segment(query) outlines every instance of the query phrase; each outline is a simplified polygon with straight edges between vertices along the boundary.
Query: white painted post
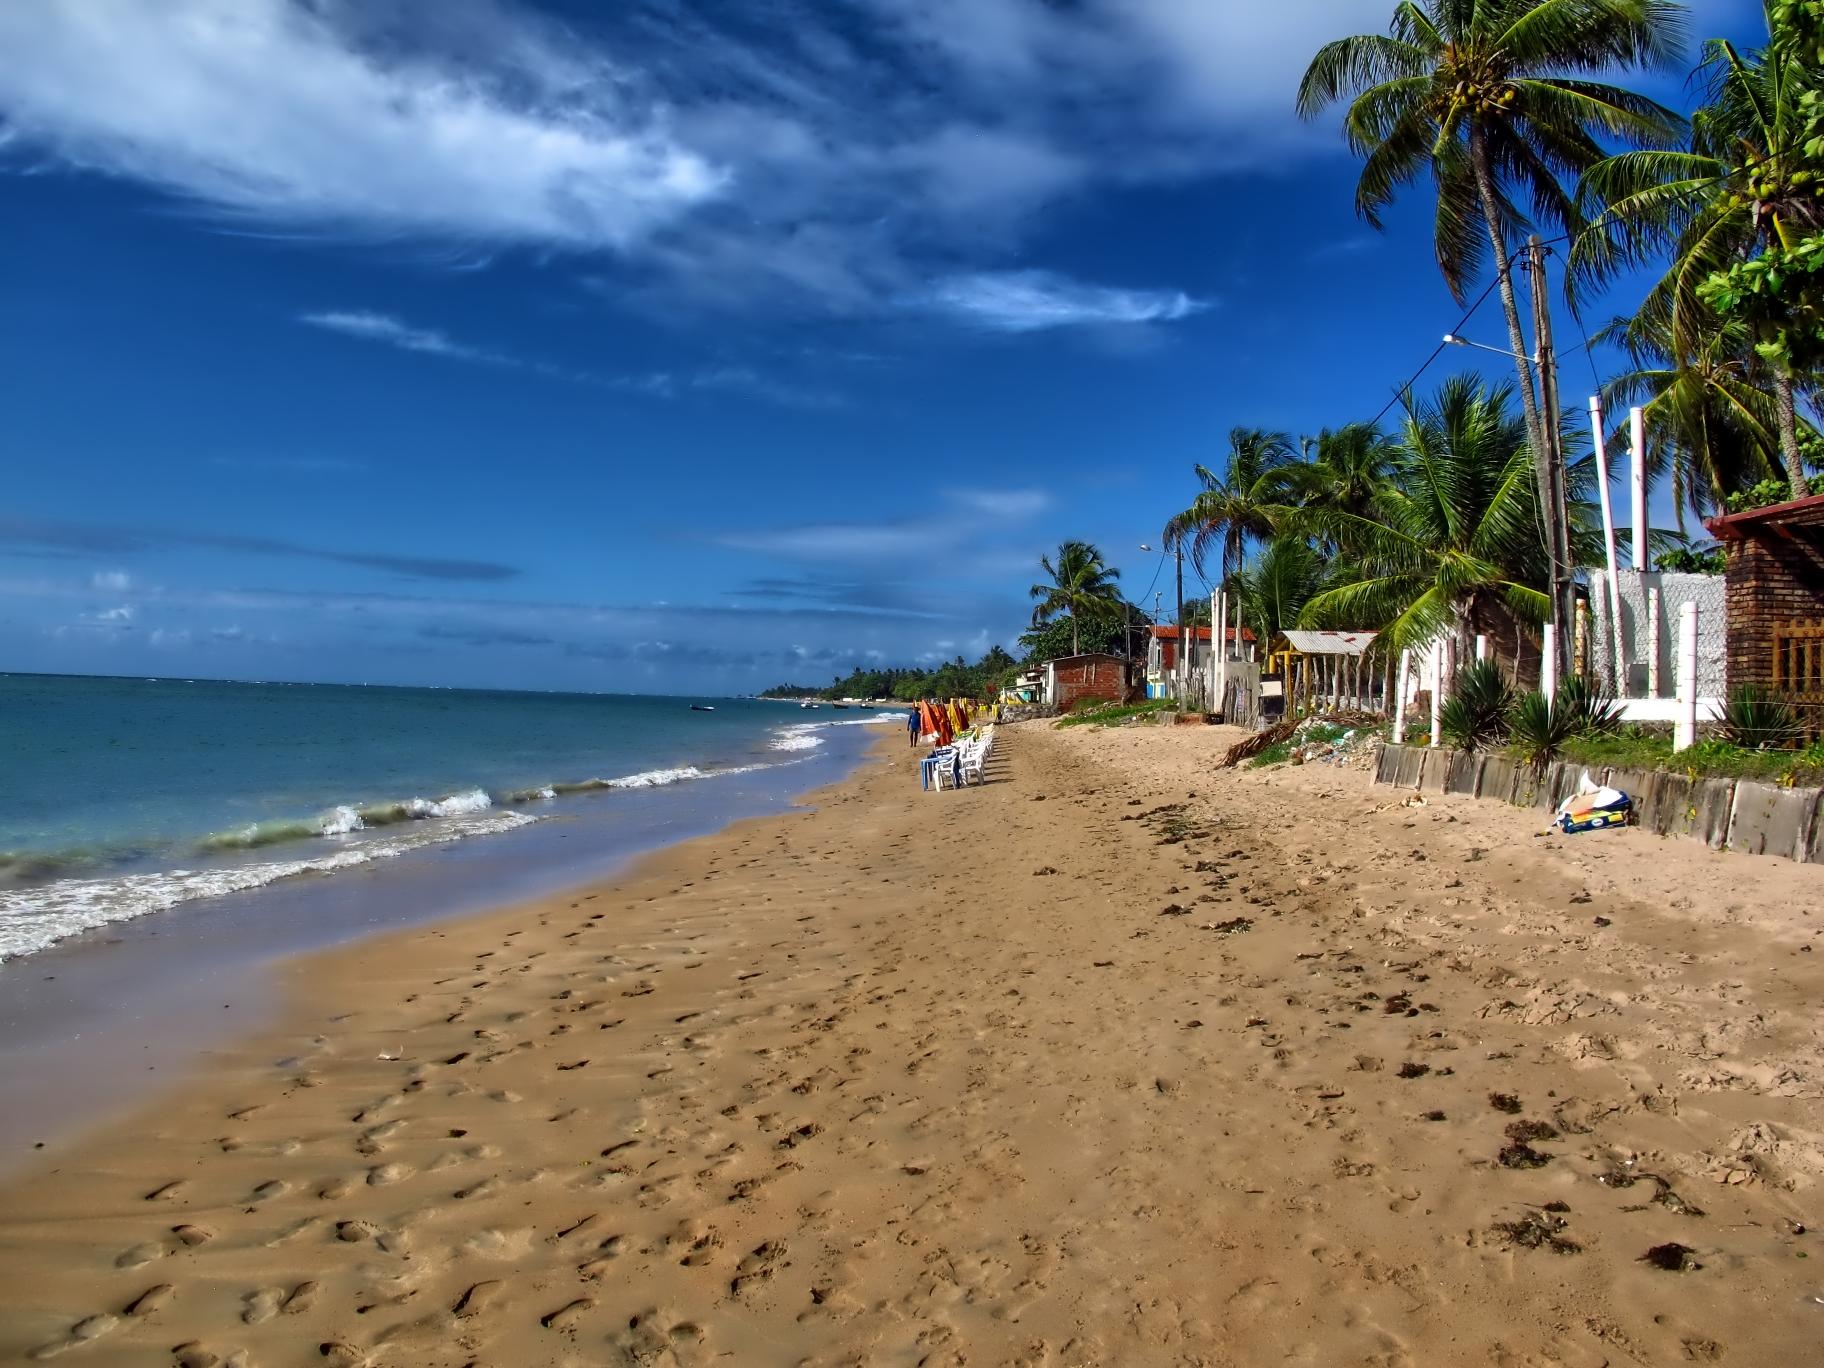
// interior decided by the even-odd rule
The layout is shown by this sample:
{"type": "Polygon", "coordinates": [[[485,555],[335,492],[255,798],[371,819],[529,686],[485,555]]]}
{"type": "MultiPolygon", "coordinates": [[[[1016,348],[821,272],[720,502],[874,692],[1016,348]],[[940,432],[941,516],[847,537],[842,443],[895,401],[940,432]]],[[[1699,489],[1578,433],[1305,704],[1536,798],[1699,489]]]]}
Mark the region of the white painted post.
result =
{"type": "Polygon", "coordinates": [[[1677,665],[1677,695],[1678,705],[1675,722],[1674,751],[1681,751],[1695,744],[1696,736],[1698,684],[1697,675],[1698,610],[1696,602],[1689,600],[1680,605],[1677,665]]]}
{"type": "Polygon", "coordinates": [[[1487,638],[1485,634],[1477,634],[1475,638],[1475,658],[1478,663],[1483,662],[1487,657],[1488,649],[1487,638]]]}
{"type": "Polygon", "coordinates": [[[1662,601],[1660,588],[1656,584],[1648,589],[1646,597],[1646,611],[1648,619],[1647,671],[1648,677],[1648,696],[1657,699],[1660,695],[1660,662],[1662,601]]]}
{"type": "Polygon", "coordinates": [[[1226,680],[1226,658],[1219,648],[1220,639],[1223,635],[1224,607],[1222,600],[1224,591],[1212,590],[1210,598],[1212,631],[1212,654],[1209,663],[1209,691],[1212,696],[1208,711],[1222,711],[1226,680]]]}
{"type": "Polygon", "coordinates": [[[1622,603],[1619,589],[1617,543],[1612,508],[1600,396],[1591,396],[1589,401],[1597,471],[1599,499],[1604,535],[1605,559],[1612,624],[1614,683],[1617,695],[1625,697],[1627,690],[1627,672],[1622,603]]]}
{"type": "Polygon", "coordinates": [[[1395,707],[1392,738],[1394,744],[1403,744],[1405,727],[1405,712],[1407,700],[1407,677],[1410,666],[1411,648],[1403,648],[1399,660],[1395,694],[1395,707]]]}
{"type": "Polygon", "coordinates": [[[1439,730],[1440,726],[1441,698],[1443,690],[1443,664],[1444,642],[1442,637],[1432,644],[1432,684],[1430,706],[1430,731],[1429,746],[1436,749],[1440,744],[1439,730]]]}
{"type": "Polygon", "coordinates": [[[1647,487],[1645,462],[1644,415],[1642,408],[1633,406],[1630,410],[1630,428],[1632,467],[1632,493],[1633,555],[1634,568],[1639,572],[1649,569],[1647,529],[1647,487]]]}
{"type": "Polygon", "coordinates": [[[1540,688],[1543,695],[1549,700],[1555,698],[1557,684],[1556,675],[1557,660],[1556,653],[1556,630],[1554,624],[1548,623],[1542,627],[1542,655],[1540,688]]]}

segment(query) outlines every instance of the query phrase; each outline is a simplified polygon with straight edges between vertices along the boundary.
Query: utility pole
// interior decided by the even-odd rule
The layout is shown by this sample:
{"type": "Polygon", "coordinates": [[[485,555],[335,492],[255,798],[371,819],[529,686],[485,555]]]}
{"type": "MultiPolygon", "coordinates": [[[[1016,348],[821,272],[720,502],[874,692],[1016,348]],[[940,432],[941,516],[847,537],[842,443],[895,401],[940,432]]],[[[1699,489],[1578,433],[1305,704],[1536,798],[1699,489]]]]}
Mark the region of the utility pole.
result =
{"type": "Polygon", "coordinates": [[[1555,357],[1545,265],[1546,251],[1538,235],[1528,238],[1527,257],[1530,272],[1536,348],[1535,361],[1540,384],[1539,411],[1543,451],[1535,455],[1544,466],[1543,492],[1547,504],[1541,511],[1549,564],[1553,623],[1557,625],[1558,679],[1570,677],[1570,624],[1574,613],[1573,560],[1569,536],[1568,508],[1555,357]]]}

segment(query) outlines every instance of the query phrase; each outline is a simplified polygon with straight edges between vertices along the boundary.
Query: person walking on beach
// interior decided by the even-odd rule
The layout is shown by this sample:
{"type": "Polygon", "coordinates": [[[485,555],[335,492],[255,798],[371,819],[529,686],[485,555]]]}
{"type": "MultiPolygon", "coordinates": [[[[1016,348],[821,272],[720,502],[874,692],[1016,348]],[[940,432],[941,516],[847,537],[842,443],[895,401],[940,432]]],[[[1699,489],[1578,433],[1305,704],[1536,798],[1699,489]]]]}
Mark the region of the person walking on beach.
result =
{"type": "Polygon", "coordinates": [[[919,722],[919,711],[915,706],[908,714],[907,720],[908,730],[908,741],[909,747],[916,747],[918,741],[920,729],[919,722]]]}

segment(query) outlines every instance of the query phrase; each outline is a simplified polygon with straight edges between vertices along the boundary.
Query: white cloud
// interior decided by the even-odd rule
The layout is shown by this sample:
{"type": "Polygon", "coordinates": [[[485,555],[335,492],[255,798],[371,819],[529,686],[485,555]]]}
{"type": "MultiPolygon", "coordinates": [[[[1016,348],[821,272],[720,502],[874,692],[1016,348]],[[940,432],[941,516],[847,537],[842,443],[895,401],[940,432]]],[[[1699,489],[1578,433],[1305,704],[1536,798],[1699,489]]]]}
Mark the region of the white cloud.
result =
{"type": "Polygon", "coordinates": [[[1034,516],[1050,507],[1053,502],[1052,496],[1044,490],[1032,489],[999,490],[980,488],[952,490],[948,497],[964,507],[995,519],[1022,519],[1034,516]]]}
{"type": "Polygon", "coordinates": [[[479,349],[456,343],[440,331],[412,326],[394,317],[376,312],[356,310],[352,311],[327,311],[301,315],[299,321],[309,325],[361,339],[385,344],[402,350],[490,364],[509,363],[507,358],[479,349]]]}
{"type": "Polygon", "coordinates": [[[306,5],[289,0],[34,0],[0,6],[0,102],[13,135],[79,166],[140,179],[219,207],[277,221],[349,230],[588,248],[628,246],[724,189],[728,174],[675,141],[656,106],[631,107],[605,58],[562,50],[523,17],[468,5],[478,27],[469,47],[491,46],[492,60],[474,60],[468,52],[400,51],[377,36],[363,44],[356,9],[342,0],[306,5]]]}
{"type": "Polygon", "coordinates": [[[97,590],[108,592],[124,592],[132,587],[132,578],[128,573],[120,570],[96,571],[91,578],[91,587],[97,590]]]}
{"type": "Polygon", "coordinates": [[[94,620],[104,624],[128,624],[134,619],[135,609],[129,605],[122,605],[103,610],[94,615],[94,620]]]}
{"type": "MultiPolygon", "coordinates": [[[[1185,294],[1098,289],[1028,272],[994,272],[1056,206],[1107,191],[1240,169],[1286,169],[1295,157],[1343,151],[1334,123],[1302,123],[1290,108],[1299,72],[1321,42],[1344,32],[1384,30],[1388,0],[1329,0],[1273,10],[1212,0],[783,0],[762,24],[742,10],[644,0],[578,8],[575,31],[510,0],[35,0],[0,5],[0,108],[11,161],[36,153],[90,171],[129,177],[256,223],[430,242],[483,259],[496,245],[593,253],[591,287],[675,319],[679,306],[873,316],[896,311],[935,274],[953,272],[935,294],[942,316],[1010,333],[1077,323],[1172,320],[1197,307],[1185,294]]],[[[500,359],[437,333],[400,324],[391,344],[471,361],[500,359]]]]}
{"type": "Polygon", "coordinates": [[[1181,292],[1121,289],[1089,284],[1043,270],[958,275],[939,281],[921,301],[928,307],[989,330],[1017,333],[1084,325],[1126,325],[1179,321],[1209,306],[1181,292]]]}

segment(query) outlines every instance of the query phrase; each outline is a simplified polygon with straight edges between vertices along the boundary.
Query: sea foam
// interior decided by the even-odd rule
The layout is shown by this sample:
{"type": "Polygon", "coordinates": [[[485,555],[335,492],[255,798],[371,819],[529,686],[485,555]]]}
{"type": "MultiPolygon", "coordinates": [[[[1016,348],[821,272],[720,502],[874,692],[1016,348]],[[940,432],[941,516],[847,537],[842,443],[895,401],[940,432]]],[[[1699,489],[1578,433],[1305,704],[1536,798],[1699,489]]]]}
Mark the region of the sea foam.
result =
{"type": "Polygon", "coordinates": [[[299,875],[330,872],[381,859],[393,858],[420,847],[505,831],[539,819],[510,811],[472,814],[444,824],[373,839],[304,858],[248,863],[207,870],[179,869],[92,879],[67,879],[28,889],[0,891],[0,960],[31,953],[75,934],[171,908],[190,901],[253,889],[299,875]]]}

